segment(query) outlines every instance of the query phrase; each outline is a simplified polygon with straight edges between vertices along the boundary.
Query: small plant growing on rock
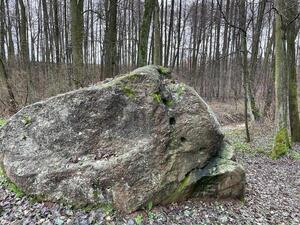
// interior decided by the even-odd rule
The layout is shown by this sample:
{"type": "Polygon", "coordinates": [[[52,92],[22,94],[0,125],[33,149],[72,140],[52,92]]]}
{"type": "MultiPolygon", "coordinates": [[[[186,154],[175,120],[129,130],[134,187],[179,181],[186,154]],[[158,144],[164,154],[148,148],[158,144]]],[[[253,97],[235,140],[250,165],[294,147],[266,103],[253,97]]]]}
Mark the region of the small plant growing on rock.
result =
{"type": "Polygon", "coordinates": [[[156,216],[154,212],[150,211],[151,212],[148,212],[147,216],[148,214],[148,218],[151,222],[152,221],[154,220],[156,216]]]}
{"type": "Polygon", "coordinates": [[[162,99],[161,100],[161,96],[160,93],[153,93],[152,95],[153,99],[156,103],[160,103],[162,99]]]}
{"type": "Polygon", "coordinates": [[[155,218],[155,212],[154,214],[151,210],[153,209],[153,202],[151,201],[149,201],[147,205],[147,208],[146,212],[147,210],[147,215],[149,220],[154,220],[155,218]]]}
{"type": "Polygon", "coordinates": [[[143,221],[143,216],[140,214],[138,215],[134,218],[135,222],[137,225],[141,225],[143,221]]]}

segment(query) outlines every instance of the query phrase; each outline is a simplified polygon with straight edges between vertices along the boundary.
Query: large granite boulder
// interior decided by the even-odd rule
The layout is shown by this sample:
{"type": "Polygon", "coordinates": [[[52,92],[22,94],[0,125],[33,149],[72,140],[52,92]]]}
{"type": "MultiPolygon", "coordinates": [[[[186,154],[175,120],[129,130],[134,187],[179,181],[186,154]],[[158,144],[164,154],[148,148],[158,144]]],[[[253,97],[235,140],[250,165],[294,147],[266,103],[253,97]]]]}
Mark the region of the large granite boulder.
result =
{"type": "Polygon", "coordinates": [[[78,207],[111,204],[117,209],[124,212],[131,212],[150,204],[165,204],[197,196],[228,197],[238,198],[243,196],[245,180],[245,175],[242,167],[232,160],[232,149],[223,139],[219,124],[210,108],[192,88],[173,79],[165,67],[147,66],[92,86],[56,96],[24,108],[12,117],[0,131],[0,164],[7,177],[27,194],[49,201],[60,201],[72,204],[78,207]]]}

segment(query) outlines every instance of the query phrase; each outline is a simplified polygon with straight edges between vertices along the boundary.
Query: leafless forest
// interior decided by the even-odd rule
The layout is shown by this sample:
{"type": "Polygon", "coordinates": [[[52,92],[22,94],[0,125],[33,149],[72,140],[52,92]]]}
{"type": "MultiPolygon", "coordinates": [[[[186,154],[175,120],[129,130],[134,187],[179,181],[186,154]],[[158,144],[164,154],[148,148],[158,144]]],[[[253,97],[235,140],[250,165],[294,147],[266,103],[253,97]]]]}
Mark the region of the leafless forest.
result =
{"type": "Polygon", "coordinates": [[[250,114],[251,118],[256,120],[266,115],[275,115],[275,84],[279,84],[277,96],[284,96],[277,102],[282,102],[289,111],[298,118],[297,102],[296,67],[299,51],[298,0],[283,1],[253,0],[195,0],[191,1],[175,0],[62,0],[26,0],[0,0],[0,19],[1,83],[0,112],[4,115],[11,114],[23,106],[62,92],[85,86],[147,64],[158,64],[172,69],[180,80],[193,86],[205,100],[232,101],[245,100],[245,115],[250,114]],[[281,42],[284,46],[276,51],[276,33],[281,37],[281,42]],[[283,76],[279,76],[276,83],[276,65],[283,76]]]}
{"type": "MultiPolygon", "coordinates": [[[[160,224],[300,224],[299,168],[300,152],[299,82],[300,48],[300,0],[0,0],[0,224],[160,224]],[[141,210],[129,215],[122,215],[112,207],[106,207],[81,209],[47,200],[47,194],[66,203],[64,193],[72,197],[98,199],[104,198],[119,191],[117,205],[126,205],[143,200],[139,206],[141,210]],[[236,182],[242,194],[241,201],[218,201],[209,201],[205,199],[178,202],[200,187],[209,194],[210,181],[215,182],[215,177],[224,179],[224,193],[234,193],[231,182],[236,182]],[[160,196],[168,197],[161,206],[152,205],[160,196]],[[221,126],[197,93],[211,106],[221,126]],[[129,78],[137,82],[132,89],[127,86],[129,78]],[[172,86],[185,87],[183,96],[172,86]],[[37,104],[30,105],[61,93],[66,93],[37,104]],[[133,69],[153,64],[158,66],[149,66],[130,73],[133,69]],[[25,194],[17,185],[25,183],[25,194]],[[131,78],[137,75],[144,78],[137,81],[131,78]],[[38,195],[36,201],[31,197],[31,192],[38,195]],[[215,173],[215,168],[221,168],[222,173],[215,173]],[[202,180],[192,180],[195,174],[202,180]],[[143,188],[131,185],[143,183],[143,188]],[[122,97],[114,99],[118,91],[122,97]],[[85,88],[104,80],[101,84],[85,88]],[[154,157],[157,163],[149,164],[154,157]],[[161,179],[161,174],[171,176],[161,179]],[[156,83],[147,85],[154,78],[156,83]],[[100,95],[93,95],[95,88],[100,95]],[[170,187],[170,196],[165,195],[170,187]],[[179,99],[169,98],[173,94],[179,99]],[[111,79],[120,74],[126,75],[111,79]],[[48,202],[39,201],[41,197],[48,202]]],[[[219,189],[219,183],[213,189],[219,189]]]]}
{"type": "MultiPolygon", "coordinates": [[[[242,13],[241,8],[243,1],[235,0],[195,0],[191,1],[175,0],[162,0],[158,2],[150,3],[150,9],[145,8],[144,0],[82,0],[78,1],[38,0],[1,0],[1,28],[0,32],[1,54],[8,78],[8,85],[5,78],[1,80],[1,112],[6,114],[9,107],[8,86],[14,96],[18,107],[52,95],[72,89],[77,86],[84,86],[129,70],[138,66],[139,56],[138,51],[141,40],[147,44],[146,60],[147,64],[154,64],[156,48],[161,56],[160,64],[173,69],[178,74],[178,78],[190,84],[206,99],[216,99],[224,101],[230,99],[238,99],[243,96],[242,55],[242,44],[240,36],[246,34],[246,41],[250,87],[254,98],[260,105],[262,113],[268,112],[273,100],[274,29],[274,19],[275,13],[273,1],[246,1],[246,11],[242,13]],[[154,15],[145,36],[141,35],[143,16],[148,11],[154,15]],[[155,35],[157,31],[161,42],[156,45],[155,35]],[[241,29],[241,17],[245,19],[245,29],[241,29]]],[[[299,48],[297,44],[297,57],[299,48]]]]}

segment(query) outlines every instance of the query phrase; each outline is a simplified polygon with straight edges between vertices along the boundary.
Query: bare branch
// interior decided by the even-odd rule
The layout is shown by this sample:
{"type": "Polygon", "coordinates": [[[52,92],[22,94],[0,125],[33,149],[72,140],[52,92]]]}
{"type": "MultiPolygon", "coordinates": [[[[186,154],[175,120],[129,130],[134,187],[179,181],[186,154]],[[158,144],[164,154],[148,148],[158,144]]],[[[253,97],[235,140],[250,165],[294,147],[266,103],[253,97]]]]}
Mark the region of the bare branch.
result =
{"type": "Polygon", "coordinates": [[[222,10],[222,8],[220,4],[219,0],[217,0],[217,4],[221,13],[223,18],[228,25],[235,29],[237,29],[242,32],[246,34],[247,32],[247,31],[238,26],[237,27],[234,23],[233,25],[230,21],[229,22],[226,16],[222,10]]]}

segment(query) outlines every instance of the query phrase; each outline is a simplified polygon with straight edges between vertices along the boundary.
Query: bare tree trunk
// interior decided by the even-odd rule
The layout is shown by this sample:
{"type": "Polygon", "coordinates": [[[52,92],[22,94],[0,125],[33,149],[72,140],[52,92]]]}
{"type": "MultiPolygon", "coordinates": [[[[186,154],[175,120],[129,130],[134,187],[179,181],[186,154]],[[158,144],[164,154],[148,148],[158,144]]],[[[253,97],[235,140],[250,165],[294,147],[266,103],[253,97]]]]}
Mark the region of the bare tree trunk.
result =
{"type": "Polygon", "coordinates": [[[156,0],[156,2],[154,14],[154,64],[159,65],[163,64],[162,63],[162,58],[161,53],[162,55],[161,46],[162,46],[161,41],[160,23],[159,16],[160,13],[159,4],[158,0],[156,0]]]}
{"type": "Polygon", "coordinates": [[[294,0],[289,3],[294,6],[289,10],[289,21],[292,21],[287,28],[287,64],[289,76],[289,114],[291,133],[291,138],[292,142],[300,142],[300,123],[298,107],[298,102],[297,93],[298,95],[297,86],[296,55],[295,48],[295,44],[296,38],[300,27],[295,27],[297,26],[296,21],[293,21],[297,16],[298,12],[298,0],[294,0]]]}
{"type": "Polygon", "coordinates": [[[55,51],[56,63],[60,63],[61,62],[60,55],[60,38],[59,21],[59,15],[58,0],[54,0],[53,2],[54,14],[54,33],[55,47],[55,51]]]}
{"type": "Polygon", "coordinates": [[[18,109],[17,105],[18,105],[15,99],[15,97],[13,91],[12,91],[13,89],[10,84],[9,82],[9,78],[3,61],[3,59],[0,55],[0,79],[2,79],[3,80],[5,85],[8,92],[9,99],[8,101],[10,108],[9,112],[13,114],[16,113],[18,109]]]}
{"type": "Polygon", "coordinates": [[[174,68],[177,61],[177,70],[179,66],[179,56],[181,40],[182,39],[181,36],[181,25],[182,9],[182,0],[179,0],[179,10],[178,14],[177,31],[177,45],[173,61],[172,66],[172,68],[174,68]]]}
{"type": "Polygon", "coordinates": [[[6,54],[5,53],[5,38],[6,34],[5,29],[5,9],[4,0],[0,0],[0,57],[5,58],[6,54]]]}
{"type": "Polygon", "coordinates": [[[6,7],[8,22],[7,21],[8,25],[7,27],[8,33],[8,62],[11,63],[13,62],[15,58],[15,54],[14,45],[12,34],[12,28],[10,14],[8,4],[8,0],[6,0],[6,7]]]}
{"type": "Polygon", "coordinates": [[[83,34],[83,6],[84,0],[72,0],[70,1],[71,5],[71,19],[72,17],[71,26],[72,50],[73,68],[73,72],[75,76],[75,86],[78,88],[83,86],[83,54],[82,50],[83,34]]]}
{"type": "Polygon", "coordinates": [[[144,13],[141,27],[140,34],[138,50],[138,66],[143,66],[147,64],[148,47],[148,43],[150,28],[152,17],[156,3],[156,0],[145,0],[144,13]]]}
{"type": "Polygon", "coordinates": [[[281,13],[285,12],[287,5],[286,0],[275,0],[275,6],[278,11],[276,14],[275,39],[275,96],[276,104],[275,115],[276,131],[274,139],[274,143],[273,148],[271,153],[271,157],[275,159],[279,157],[287,152],[290,146],[289,138],[288,133],[288,125],[287,121],[288,115],[288,80],[286,52],[286,43],[285,26],[285,22],[281,13]]]}
{"type": "Polygon", "coordinates": [[[197,70],[197,50],[198,26],[198,8],[199,2],[200,1],[196,0],[195,5],[193,8],[194,9],[193,13],[192,22],[192,37],[191,35],[192,41],[192,51],[191,72],[194,78],[197,70]]]}
{"type": "Polygon", "coordinates": [[[27,30],[28,32],[26,9],[23,0],[19,0],[19,3],[17,7],[20,7],[20,27],[19,25],[20,33],[20,47],[21,59],[21,63],[24,67],[27,74],[27,78],[28,100],[29,103],[33,103],[35,95],[34,90],[33,80],[30,68],[29,54],[28,39],[27,30]]]}
{"type": "Polygon", "coordinates": [[[109,0],[109,6],[108,4],[107,9],[106,16],[107,24],[105,32],[104,49],[104,53],[105,73],[104,71],[105,78],[108,77],[112,77],[116,75],[117,71],[117,18],[117,7],[118,1],[116,0],[109,0]]]}
{"type": "Polygon", "coordinates": [[[42,0],[42,5],[43,11],[44,33],[45,38],[44,45],[45,43],[46,62],[47,68],[50,61],[50,57],[49,40],[49,19],[47,7],[47,2],[44,0],[42,0]]]}
{"type": "MultiPolygon", "coordinates": [[[[215,96],[217,98],[219,98],[220,94],[220,87],[219,83],[220,79],[220,42],[221,22],[221,13],[219,9],[216,14],[216,30],[215,45],[216,45],[215,50],[215,54],[214,77],[214,82],[216,87],[215,96]]],[[[222,0],[220,0],[220,3],[222,7],[222,0]]]]}
{"type": "Polygon", "coordinates": [[[20,25],[20,40],[21,54],[21,58],[24,65],[26,65],[29,59],[29,52],[28,43],[27,32],[28,28],[27,23],[27,19],[25,6],[23,2],[23,0],[19,0],[20,12],[21,12],[20,25]]]}
{"type": "Polygon", "coordinates": [[[171,44],[171,40],[173,31],[174,17],[174,10],[175,0],[171,0],[171,4],[170,21],[169,28],[168,39],[166,48],[165,53],[165,60],[164,65],[167,66],[168,66],[169,62],[170,48],[171,44]]]}
{"type": "Polygon", "coordinates": [[[267,116],[270,110],[273,100],[274,91],[275,77],[275,59],[274,52],[275,32],[275,20],[273,23],[273,28],[271,34],[269,36],[265,52],[263,66],[263,72],[268,75],[267,80],[268,80],[267,87],[267,91],[264,109],[264,115],[267,116]]]}
{"type": "Polygon", "coordinates": [[[245,112],[244,113],[245,121],[246,137],[246,141],[250,143],[250,136],[248,124],[248,92],[247,88],[249,83],[248,60],[247,54],[248,56],[247,45],[247,34],[246,29],[247,17],[246,4],[246,0],[241,0],[239,4],[240,14],[240,36],[241,40],[240,40],[242,55],[242,65],[243,77],[244,97],[244,108],[245,112]]]}
{"type": "Polygon", "coordinates": [[[258,51],[260,39],[262,28],[262,24],[264,16],[265,8],[267,0],[263,0],[259,2],[259,5],[257,21],[255,27],[252,45],[251,65],[250,68],[249,86],[248,88],[250,105],[250,109],[253,115],[255,120],[257,120],[260,118],[260,114],[258,108],[257,108],[254,94],[253,90],[254,80],[256,76],[257,68],[257,61],[258,51]]]}

